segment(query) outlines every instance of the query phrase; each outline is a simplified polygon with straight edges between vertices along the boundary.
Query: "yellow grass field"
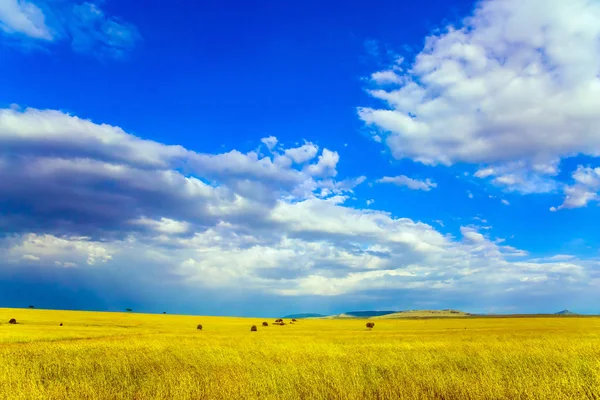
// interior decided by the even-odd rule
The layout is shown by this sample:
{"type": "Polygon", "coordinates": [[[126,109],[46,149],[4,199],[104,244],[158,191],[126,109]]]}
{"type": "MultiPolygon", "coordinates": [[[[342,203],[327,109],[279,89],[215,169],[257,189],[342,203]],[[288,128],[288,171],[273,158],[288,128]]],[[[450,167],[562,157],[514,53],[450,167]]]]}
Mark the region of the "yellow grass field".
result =
{"type": "Polygon", "coordinates": [[[0,399],[381,399],[600,399],[600,318],[449,318],[414,320],[376,319],[373,331],[367,330],[363,319],[308,319],[293,325],[272,326],[273,319],[207,317],[14,309],[0,309],[0,399]],[[8,325],[9,318],[16,318],[19,324],[8,325]],[[258,325],[258,332],[249,332],[252,324],[258,325]],[[263,320],[269,321],[270,327],[259,326],[263,320]],[[195,330],[198,323],[203,325],[203,331],[195,330]]]}

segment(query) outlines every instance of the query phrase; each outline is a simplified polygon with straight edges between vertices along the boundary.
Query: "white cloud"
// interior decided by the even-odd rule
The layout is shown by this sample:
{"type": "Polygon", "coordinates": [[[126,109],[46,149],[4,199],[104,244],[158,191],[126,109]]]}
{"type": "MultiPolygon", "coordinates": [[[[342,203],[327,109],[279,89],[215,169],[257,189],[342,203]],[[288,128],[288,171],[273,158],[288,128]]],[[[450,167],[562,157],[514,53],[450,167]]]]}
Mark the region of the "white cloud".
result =
{"type": "Polygon", "coordinates": [[[600,171],[600,167],[595,168],[580,166],[573,172],[572,177],[575,182],[572,186],[564,186],[563,190],[565,197],[563,204],[558,207],[552,207],[550,211],[556,211],[565,208],[578,208],[587,206],[592,201],[600,201],[600,171]]]}
{"type": "Polygon", "coordinates": [[[91,266],[105,263],[111,260],[113,256],[112,244],[104,244],[92,241],[86,237],[57,237],[53,235],[29,233],[25,235],[9,238],[9,243],[13,245],[8,249],[6,256],[7,261],[19,262],[19,260],[41,264],[50,264],[59,263],[61,266],[68,262],[70,266],[87,264],[91,266]]]}
{"type": "Polygon", "coordinates": [[[473,176],[484,179],[492,176],[491,182],[495,185],[504,188],[508,191],[516,191],[524,194],[539,193],[545,193],[555,191],[558,185],[553,177],[559,173],[558,164],[558,160],[543,164],[530,164],[523,161],[513,162],[507,163],[503,165],[494,167],[485,167],[478,170],[473,176]]]}
{"type": "Polygon", "coordinates": [[[92,54],[99,57],[121,58],[134,48],[142,38],[136,27],[118,18],[106,14],[99,6],[102,2],[87,1],[74,3],[70,2],[44,2],[43,9],[26,0],[0,0],[0,27],[6,36],[20,44],[44,42],[68,42],[74,52],[92,54]]]}
{"type": "Polygon", "coordinates": [[[316,164],[309,165],[305,170],[312,176],[323,177],[335,177],[337,173],[336,167],[339,160],[339,154],[335,151],[331,151],[327,149],[323,149],[322,155],[320,155],[316,164]]]}
{"type": "Polygon", "coordinates": [[[271,150],[277,145],[278,141],[278,139],[274,136],[270,136],[261,139],[261,142],[265,144],[269,150],[271,150]]]}
{"type": "Polygon", "coordinates": [[[505,199],[503,199],[502,198],[501,203],[507,206],[510,205],[510,202],[505,199]]]}
{"type": "MultiPolygon", "coordinates": [[[[539,291],[553,293],[550,284],[585,285],[592,273],[585,261],[577,259],[541,261],[527,260],[527,253],[493,239],[491,231],[480,233],[484,228],[461,227],[461,238],[443,234],[430,225],[407,218],[397,218],[386,212],[348,206],[352,190],[367,179],[363,176],[336,181],[338,153],[324,148],[318,160],[300,166],[275,160],[286,156],[283,147],[265,158],[252,151],[233,150],[222,154],[209,154],[141,139],[111,125],[100,125],[55,111],[26,110],[0,110],[0,147],[7,150],[0,157],[0,197],[3,207],[0,228],[8,234],[0,240],[0,259],[16,269],[37,266],[83,270],[86,265],[94,265],[97,272],[106,270],[113,280],[130,283],[132,278],[176,282],[184,290],[231,288],[283,296],[325,295],[330,296],[389,291],[427,291],[435,294],[460,292],[462,297],[475,299],[483,289],[488,294],[535,287],[539,291]]],[[[433,187],[433,182],[410,180],[421,184],[433,187]]],[[[579,174],[579,182],[592,182],[579,174]]]]}
{"type": "Polygon", "coordinates": [[[319,147],[309,142],[299,147],[285,150],[284,154],[298,164],[302,164],[313,159],[318,154],[319,147]]]}
{"type": "Polygon", "coordinates": [[[16,33],[38,39],[50,41],[54,39],[50,29],[45,25],[45,16],[41,9],[34,4],[25,0],[0,0],[0,27],[5,33],[12,34],[16,33]]]}
{"type": "Polygon", "coordinates": [[[366,201],[366,205],[369,206],[375,202],[375,200],[373,199],[367,199],[366,201]]]}
{"type": "Polygon", "coordinates": [[[156,231],[167,234],[179,234],[188,232],[192,226],[188,223],[183,221],[178,221],[164,217],[159,220],[154,220],[142,217],[131,222],[135,224],[147,226],[156,231]]]}
{"type": "Polygon", "coordinates": [[[485,237],[474,229],[472,228],[460,226],[460,231],[463,237],[468,241],[474,243],[483,243],[486,241],[485,237]]]}
{"type": "Polygon", "coordinates": [[[387,177],[387,176],[377,180],[377,182],[382,183],[391,183],[399,186],[403,186],[407,187],[412,190],[416,190],[429,191],[433,188],[437,188],[437,184],[429,179],[426,179],[423,181],[415,179],[402,175],[394,177],[387,177]]]}
{"type": "Polygon", "coordinates": [[[127,265],[131,269],[151,263],[159,263],[192,287],[229,288],[244,287],[285,296],[308,295],[332,296],[378,290],[412,290],[461,291],[465,297],[482,286],[489,292],[500,292],[507,288],[558,280],[582,282],[588,274],[578,259],[559,256],[541,260],[509,261],[513,257],[525,257],[526,253],[508,246],[501,246],[487,238],[472,227],[461,227],[462,241],[444,236],[428,225],[403,218],[393,218],[385,212],[352,209],[343,205],[344,198],[313,199],[290,203],[282,201],[264,218],[272,224],[263,229],[258,221],[245,225],[220,222],[190,238],[159,234],[147,237],[131,235],[125,240],[101,242],[82,237],[58,237],[50,235],[25,235],[12,238],[9,244],[0,247],[8,248],[9,262],[48,263],[61,267],[80,267],[85,264],[127,265]]]}
{"type": "Polygon", "coordinates": [[[395,83],[399,84],[402,83],[402,78],[393,70],[386,70],[382,71],[379,71],[372,74],[371,77],[372,80],[379,84],[384,84],[395,83]]]}
{"type": "MultiPolygon", "coordinates": [[[[425,46],[405,72],[397,72],[396,87],[379,87],[369,91],[372,96],[387,102],[388,108],[359,108],[359,115],[364,122],[379,129],[394,157],[411,159],[429,165],[450,165],[462,162],[483,165],[478,177],[496,177],[492,183],[526,193],[552,191],[557,187],[552,178],[557,172],[558,162],[563,158],[579,154],[600,156],[600,115],[597,111],[600,107],[600,3],[586,0],[487,0],[479,3],[473,15],[465,19],[459,28],[449,27],[441,33],[427,38],[425,46]]],[[[388,83],[392,77],[387,69],[373,75],[388,83]]]]}

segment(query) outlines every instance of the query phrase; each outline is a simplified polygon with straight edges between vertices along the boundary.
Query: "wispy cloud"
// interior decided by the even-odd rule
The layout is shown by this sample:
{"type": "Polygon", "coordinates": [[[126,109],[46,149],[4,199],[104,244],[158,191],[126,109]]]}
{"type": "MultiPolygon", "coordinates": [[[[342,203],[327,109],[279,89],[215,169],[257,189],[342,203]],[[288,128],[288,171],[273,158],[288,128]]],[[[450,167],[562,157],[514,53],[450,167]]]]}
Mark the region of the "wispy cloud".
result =
{"type": "Polygon", "coordinates": [[[437,188],[437,184],[429,179],[421,180],[410,178],[404,175],[393,177],[387,177],[387,176],[377,180],[377,182],[382,183],[389,183],[394,184],[398,186],[403,186],[408,188],[412,190],[416,190],[429,191],[433,188],[437,188]]]}
{"type": "Polygon", "coordinates": [[[36,39],[47,41],[52,41],[54,37],[48,26],[46,26],[44,13],[40,8],[31,2],[24,0],[0,0],[0,27],[5,34],[16,35],[20,35],[36,39]]]}
{"type": "Polygon", "coordinates": [[[89,54],[102,58],[109,58],[118,59],[127,55],[142,38],[135,26],[117,17],[108,15],[103,11],[98,2],[83,2],[79,3],[63,2],[47,2],[36,4],[30,1],[8,0],[0,0],[0,27],[5,35],[21,47],[35,47],[41,44],[56,44],[68,43],[74,52],[89,54]]]}

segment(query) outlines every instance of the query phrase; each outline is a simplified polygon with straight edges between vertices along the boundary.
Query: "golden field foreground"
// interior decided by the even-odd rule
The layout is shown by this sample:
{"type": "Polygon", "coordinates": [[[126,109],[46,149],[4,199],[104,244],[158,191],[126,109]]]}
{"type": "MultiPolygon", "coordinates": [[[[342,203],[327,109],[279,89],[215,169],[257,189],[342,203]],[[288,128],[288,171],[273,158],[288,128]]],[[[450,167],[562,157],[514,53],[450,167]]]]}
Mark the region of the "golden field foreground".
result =
{"type": "Polygon", "coordinates": [[[600,318],[518,318],[376,319],[374,330],[365,329],[365,319],[309,319],[282,326],[272,326],[273,319],[208,317],[122,313],[79,312],[26,309],[0,309],[0,399],[373,399],[600,399],[600,318]],[[258,325],[258,332],[250,332],[251,325],[258,325]],[[12,317],[18,321],[17,325],[7,324],[12,317]],[[203,331],[195,330],[198,323],[203,325],[203,331]],[[260,326],[263,321],[270,322],[268,327],[260,326]]]}

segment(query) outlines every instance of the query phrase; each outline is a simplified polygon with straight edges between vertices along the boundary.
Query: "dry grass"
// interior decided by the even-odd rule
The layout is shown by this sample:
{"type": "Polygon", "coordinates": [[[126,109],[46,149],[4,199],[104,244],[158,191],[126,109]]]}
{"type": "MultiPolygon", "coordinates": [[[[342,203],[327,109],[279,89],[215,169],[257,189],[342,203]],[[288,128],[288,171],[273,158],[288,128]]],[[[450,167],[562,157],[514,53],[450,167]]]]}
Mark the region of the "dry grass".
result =
{"type": "Polygon", "coordinates": [[[365,320],[300,320],[297,324],[271,327],[250,333],[248,326],[261,324],[259,319],[202,317],[203,331],[196,331],[198,317],[163,315],[0,309],[0,399],[9,399],[372,399],[600,399],[600,318],[502,318],[430,319],[424,320],[378,319],[374,330],[365,329],[365,320]],[[8,325],[8,319],[15,317],[19,325],[8,325]]]}

